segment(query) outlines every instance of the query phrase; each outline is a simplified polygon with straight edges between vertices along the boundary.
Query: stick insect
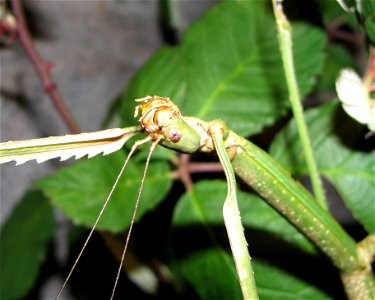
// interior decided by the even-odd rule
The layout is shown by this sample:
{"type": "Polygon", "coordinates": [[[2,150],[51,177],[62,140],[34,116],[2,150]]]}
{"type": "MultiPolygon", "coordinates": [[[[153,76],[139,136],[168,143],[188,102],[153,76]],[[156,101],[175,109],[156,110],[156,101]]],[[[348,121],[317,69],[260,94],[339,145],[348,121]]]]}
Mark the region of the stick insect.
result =
{"type": "Polygon", "coordinates": [[[138,146],[147,142],[152,142],[139,190],[133,215],[111,297],[113,299],[121,268],[123,263],[140,198],[149,162],[154,149],[159,145],[182,153],[207,152],[216,152],[223,167],[227,180],[227,194],[223,208],[223,215],[242,293],[244,299],[258,299],[257,291],[248,249],[237,204],[235,173],[246,182],[268,203],[284,216],[306,236],[326,255],[339,270],[346,290],[355,290],[354,294],[364,299],[371,299],[375,292],[374,278],[368,265],[360,256],[355,242],[327,212],[318,205],[308,191],[292,178],[280,165],[261,149],[227,128],[221,120],[206,122],[194,117],[184,117],[177,106],[167,97],[147,96],[136,100],[139,104],[135,110],[135,117],[140,116],[139,121],[142,125],[123,129],[114,129],[77,135],[17,142],[4,143],[0,145],[0,164],[14,160],[18,165],[34,158],[39,162],[56,157],[66,159],[72,156],[81,157],[85,155],[91,157],[100,153],[108,154],[119,149],[132,136],[144,132],[147,136],[133,145],[127,158],[72,268],[56,298],[58,298],[67,283],[103,213],[130,158],[138,146]]]}

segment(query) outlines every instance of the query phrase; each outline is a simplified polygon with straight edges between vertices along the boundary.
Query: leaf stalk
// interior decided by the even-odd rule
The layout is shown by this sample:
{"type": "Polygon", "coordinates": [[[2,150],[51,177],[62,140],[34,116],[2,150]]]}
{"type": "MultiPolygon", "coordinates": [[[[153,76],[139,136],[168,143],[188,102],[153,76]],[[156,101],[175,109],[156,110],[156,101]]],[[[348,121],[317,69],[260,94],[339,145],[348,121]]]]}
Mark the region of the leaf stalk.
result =
{"type": "Polygon", "coordinates": [[[314,194],[318,203],[324,208],[328,209],[327,201],[325,195],[323,186],[314,156],[306,124],[303,113],[303,108],[300,100],[298,84],[295,72],[292,45],[292,29],[283,11],[282,2],[281,0],[273,0],[274,15],[275,15],[277,27],[279,43],[287,84],[289,92],[289,98],[291,105],[297,128],[301,141],[306,160],[307,166],[311,181],[314,194]]]}

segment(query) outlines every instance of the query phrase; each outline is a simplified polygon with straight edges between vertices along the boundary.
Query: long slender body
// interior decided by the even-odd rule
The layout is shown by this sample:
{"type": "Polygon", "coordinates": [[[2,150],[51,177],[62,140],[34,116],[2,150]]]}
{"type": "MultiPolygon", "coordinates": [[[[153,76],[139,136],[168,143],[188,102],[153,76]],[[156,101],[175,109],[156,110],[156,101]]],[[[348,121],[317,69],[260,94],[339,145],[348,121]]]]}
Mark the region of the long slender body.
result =
{"type": "Polygon", "coordinates": [[[265,152],[247,140],[239,136],[232,132],[238,142],[237,154],[232,162],[236,174],[246,182],[261,196],[272,206],[284,216],[319,247],[328,257],[330,257],[335,266],[341,270],[350,270],[358,266],[358,260],[356,252],[356,243],[328,213],[320,207],[307,190],[290,176],[281,165],[265,152]]]}
{"type": "Polygon", "coordinates": [[[302,232],[312,240],[332,261],[336,267],[342,270],[350,270],[357,267],[358,263],[355,241],[349,236],[325,210],[321,208],[307,190],[290,176],[271,156],[247,140],[235,134],[236,139],[239,143],[237,154],[232,163],[236,174],[240,177],[271,205],[291,222],[302,232]]]}
{"type": "Polygon", "coordinates": [[[350,299],[375,299],[375,282],[371,267],[358,254],[356,243],[328,213],[321,207],[304,187],[292,178],[290,174],[276,161],[272,157],[255,145],[231,131],[228,140],[234,141],[237,146],[237,153],[232,162],[233,167],[237,175],[247,183],[266,201],[294,225],[329,257],[333,263],[339,270],[346,292],[350,299]]]}

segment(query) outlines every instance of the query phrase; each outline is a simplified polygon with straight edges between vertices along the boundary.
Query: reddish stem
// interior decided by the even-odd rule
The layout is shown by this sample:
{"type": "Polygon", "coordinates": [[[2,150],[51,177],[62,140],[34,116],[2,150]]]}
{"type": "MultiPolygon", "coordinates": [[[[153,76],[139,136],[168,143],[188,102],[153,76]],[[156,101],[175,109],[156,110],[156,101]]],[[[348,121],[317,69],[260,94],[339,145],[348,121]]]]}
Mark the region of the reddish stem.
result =
{"type": "Polygon", "coordinates": [[[341,29],[342,23],[343,25],[343,21],[341,18],[335,21],[334,21],[330,24],[327,27],[328,34],[331,41],[337,39],[352,44],[358,44],[359,42],[358,35],[341,29]]]}
{"type": "Polygon", "coordinates": [[[219,163],[190,163],[189,160],[190,155],[186,154],[182,154],[174,163],[178,168],[174,174],[174,178],[177,178],[181,180],[187,190],[191,189],[193,185],[190,174],[193,173],[197,173],[218,172],[222,172],[224,167],[219,163]]]}
{"type": "Polygon", "coordinates": [[[57,87],[50,74],[50,69],[46,63],[42,59],[39,55],[33,43],[25,22],[25,20],[21,6],[19,0],[12,0],[12,6],[14,15],[17,21],[17,31],[20,42],[33,65],[36,71],[42,82],[45,91],[49,96],[53,102],[57,110],[63,119],[65,123],[69,129],[72,133],[79,133],[80,130],[71,113],[68,108],[65,104],[59,92],[58,91],[57,87]]]}
{"type": "Polygon", "coordinates": [[[219,163],[191,163],[187,165],[187,171],[190,173],[201,173],[206,172],[204,173],[211,172],[222,172],[223,170],[223,168],[221,164],[219,163]]]}
{"type": "Polygon", "coordinates": [[[180,178],[185,187],[186,190],[188,191],[192,189],[193,184],[188,170],[189,160],[189,155],[187,154],[181,154],[179,161],[179,168],[178,172],[180,176],[180,178]]]}

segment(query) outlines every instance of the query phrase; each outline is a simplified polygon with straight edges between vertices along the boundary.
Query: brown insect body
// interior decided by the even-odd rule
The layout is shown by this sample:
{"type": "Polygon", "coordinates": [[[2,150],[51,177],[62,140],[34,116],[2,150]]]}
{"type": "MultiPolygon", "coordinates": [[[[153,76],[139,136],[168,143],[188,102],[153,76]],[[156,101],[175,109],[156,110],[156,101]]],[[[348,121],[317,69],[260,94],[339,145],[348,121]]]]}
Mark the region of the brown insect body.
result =
{"type": "MultiPolygon", "coordinates": [[[[163,137],[163,139],[171,137],[165,135],[168,129],[175,119],[181,118],[181,114],[178,108],[168,97],[152,96],[148,96],[134,100],[137,102],[143,102],[145,103],[136,106],[134,115],[136,118],[141,110],[141,116],[139,119],[139,121],[149,136],[154,140],[159,139],[161,134],[163,137]]],[[[178,134],[175,130],[173,136],[176,141],[178,134]]]]}

